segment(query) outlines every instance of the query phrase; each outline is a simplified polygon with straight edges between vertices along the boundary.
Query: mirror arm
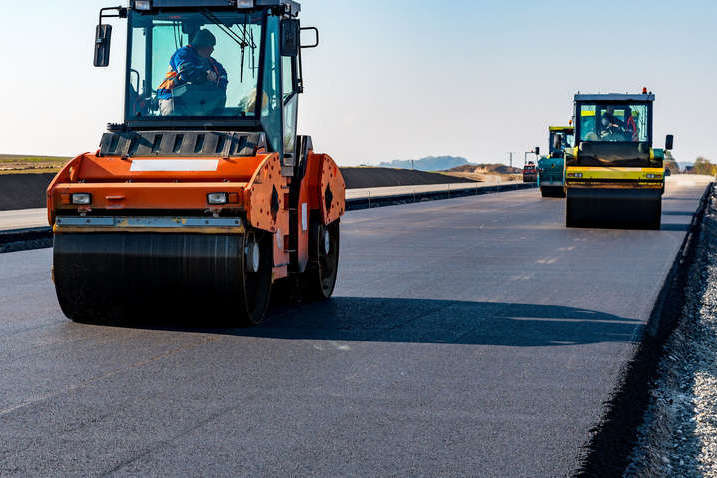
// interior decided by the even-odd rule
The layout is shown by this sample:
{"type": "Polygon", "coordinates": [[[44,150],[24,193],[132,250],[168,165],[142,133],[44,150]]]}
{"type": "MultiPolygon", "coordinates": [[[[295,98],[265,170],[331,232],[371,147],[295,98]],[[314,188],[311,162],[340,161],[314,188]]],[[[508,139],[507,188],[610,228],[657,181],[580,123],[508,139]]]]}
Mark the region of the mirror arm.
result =
{"type": "Polygon", "coordinates": [[[108,7],[100,9],[99,16],[99,25],[102,25],[102,20],[105,18],[127,18],[127,8],[119,6],[117,7],[108,7]],[[118,13],[114,15],[108,15],[104,13],[107,11],[115,11],[118,13]]]}

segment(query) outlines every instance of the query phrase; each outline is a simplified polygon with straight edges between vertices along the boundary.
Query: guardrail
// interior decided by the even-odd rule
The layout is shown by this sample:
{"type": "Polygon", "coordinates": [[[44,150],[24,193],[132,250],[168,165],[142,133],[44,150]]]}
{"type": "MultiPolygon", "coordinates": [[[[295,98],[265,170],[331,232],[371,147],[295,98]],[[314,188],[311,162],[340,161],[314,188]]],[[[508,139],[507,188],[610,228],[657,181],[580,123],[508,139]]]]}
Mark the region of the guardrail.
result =
{"type": "Polygon", "coordinates": [[[449,188],[441,190],[423,191],[377,196],[372,196],[369,191],[369,196],[358,198],[350,198],[346,200],[347,210],[357,210],[427,201],[465,197],[501,192],[535,188],[538,186],[534,183],[516,183],[502,184],[491,186],[478,185],[479,183],[474,187],[462,187],[459,189],[453,189],[449,188]]]}

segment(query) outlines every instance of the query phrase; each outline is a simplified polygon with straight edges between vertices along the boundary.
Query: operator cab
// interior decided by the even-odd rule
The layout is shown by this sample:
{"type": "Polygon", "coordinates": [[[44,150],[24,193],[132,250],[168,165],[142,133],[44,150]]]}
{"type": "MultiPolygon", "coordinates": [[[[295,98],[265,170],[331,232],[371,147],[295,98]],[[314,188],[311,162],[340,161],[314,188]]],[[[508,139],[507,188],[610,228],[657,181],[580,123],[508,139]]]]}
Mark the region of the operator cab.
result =
{"type": "Polygon", "coordinates": [[[607,143],[643,143],[650,147],[652,143],[652,108],[655,96],[651,94],[635,95],[614,95],[575,95],[576,111],[578,118],[577,126],[578,130],[578,142],[607,143]]]}
{"type": "MultiPolygon", "coordinates": [[[[568,165],[575,166],[626,167],[662,167],[662,158],[652,154],[653,134],[653,105],[655,96],[645,90],[642,94],[617,94],[575,95],[576,130],[575,139],[580,152],[579,159],[569,158],[568,165]]],[[[667,136],[666,149],[671,149],[671,136],[667,136]]]]}
{"type": "Polygon", "coordinates": [[[101,23],[104,18],[120,17],[128,19],[125,106],[123,130],[135,131],[182,130],[265,132],[267,150],[279,153],[283,164],[284,154],[291,155],[295,152],[299,94],[303,92],[301,70],[301,49],[318,46],[318,31],[314,45],[299,45],[301,29],[298,18],[301,5],[291,0],[131,0],[129,8],[103,9],[100,14],[95,54],[95,66],[107,66],[109,58],[109,37],[112,28],[101,23]],[[212,38],[211,48],[200,48],[191,44],[198,38],[212,38]],[[116,10],[116,15],[107,14],[107,10],[116,10]]]}
{"type": "Polygon", "coordinates": [[[574,127],[549,127],[549,153],[550,157],[562,157],[564,151],[569,148],[572,148],[574,143],[574,127]]]}

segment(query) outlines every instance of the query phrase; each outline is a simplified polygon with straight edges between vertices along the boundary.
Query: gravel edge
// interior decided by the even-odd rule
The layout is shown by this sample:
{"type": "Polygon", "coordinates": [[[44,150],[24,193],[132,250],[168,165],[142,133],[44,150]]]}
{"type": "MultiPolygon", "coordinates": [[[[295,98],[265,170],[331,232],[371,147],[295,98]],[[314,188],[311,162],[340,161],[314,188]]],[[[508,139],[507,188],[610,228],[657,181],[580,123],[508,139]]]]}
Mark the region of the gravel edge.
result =
{"type": "Polygon", "coordinates": [[[623,476],[628,477],[665,477],[670,476],[693,477],[717,477],[717,193],[713,192],[698,241],[695,260],[690,268],[685,302],[677,328],[665,344],[664,355],[659,364],[658,377],[651,387],[649,405],[644,417],[644,422],[638,430],[638,440],[630,456],[630,463],[623,476]]]}

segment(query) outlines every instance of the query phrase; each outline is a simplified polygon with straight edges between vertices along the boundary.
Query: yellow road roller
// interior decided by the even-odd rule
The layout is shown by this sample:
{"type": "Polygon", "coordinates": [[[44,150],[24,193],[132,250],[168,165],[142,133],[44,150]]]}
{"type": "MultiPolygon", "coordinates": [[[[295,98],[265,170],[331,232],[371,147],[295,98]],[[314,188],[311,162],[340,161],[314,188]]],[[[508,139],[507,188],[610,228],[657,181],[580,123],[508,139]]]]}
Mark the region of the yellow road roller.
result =
{"type": "Polygon", "coordinates": [[[655,95],[645,89],[641,94],[578,94],[574,96],[575,112],[575,147],[566,151],[565,165],[566,195],[567,199],[565,213],[567,227],[610,227],[652,229],[659,229],[661,222],[661,208],[665,176],[663,162],[666,150],[671,150],[673,145],[673,135],[667,135],[664,149],[653,148],[653,107],[655,95]]]}

